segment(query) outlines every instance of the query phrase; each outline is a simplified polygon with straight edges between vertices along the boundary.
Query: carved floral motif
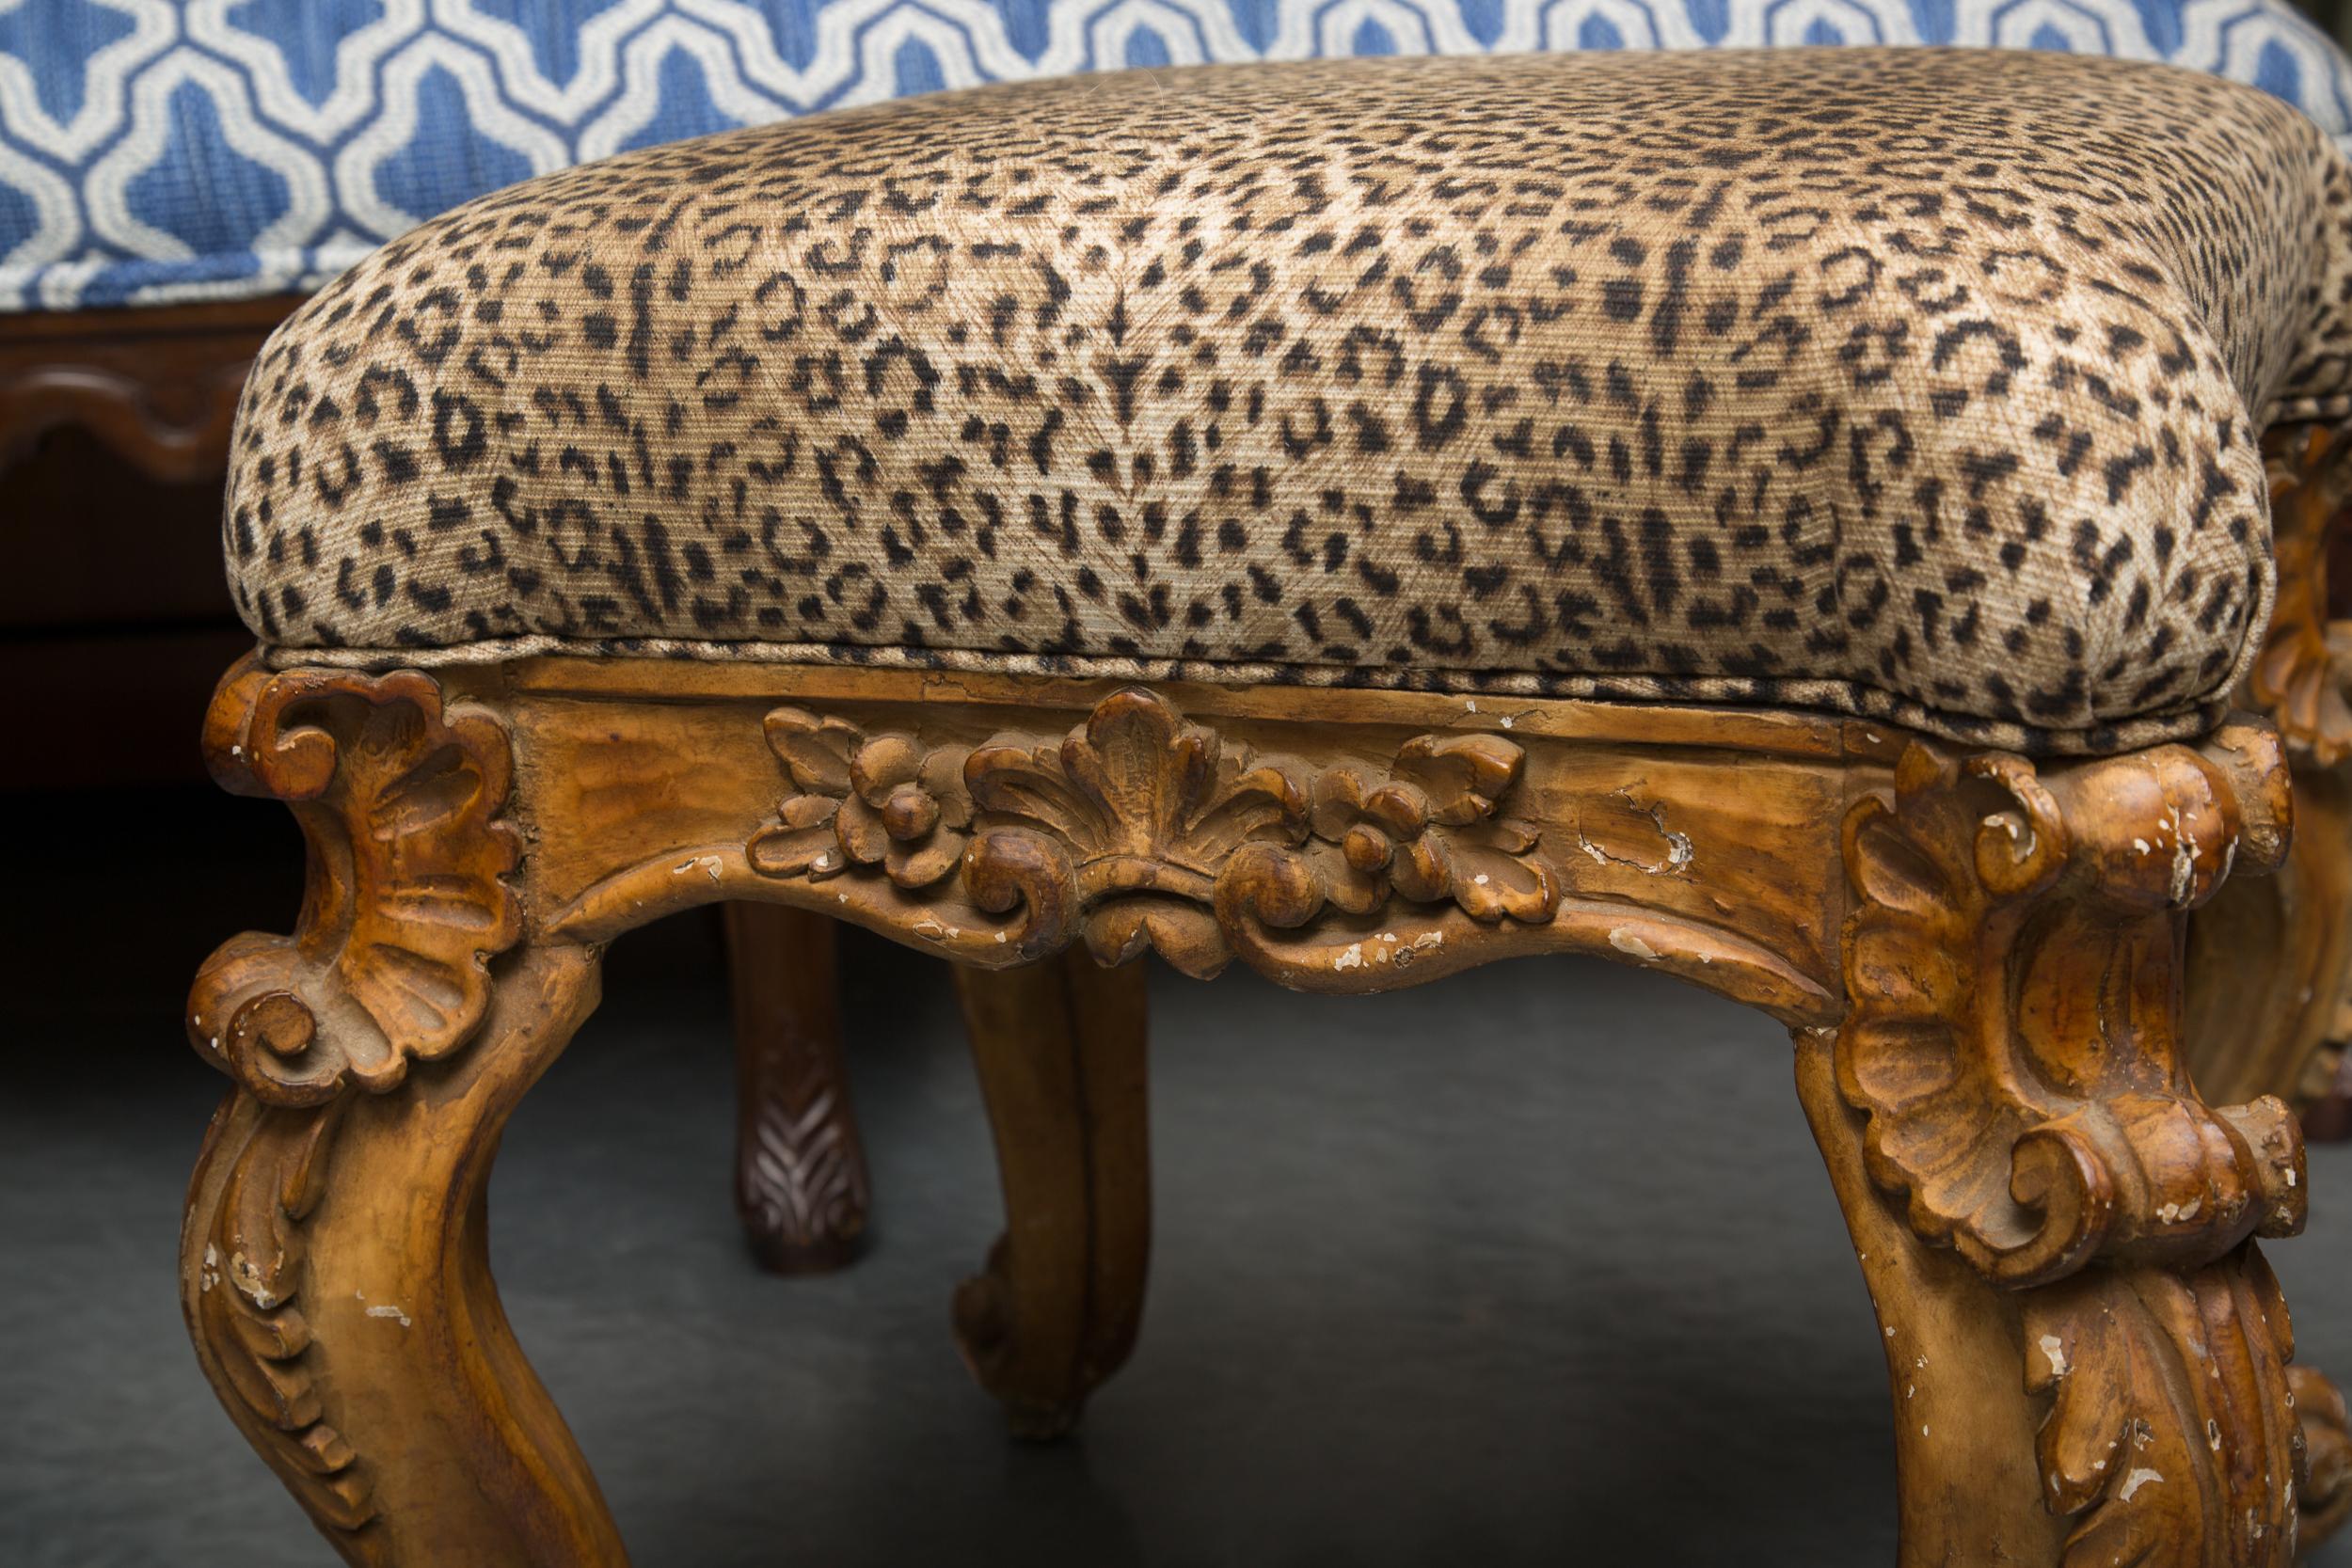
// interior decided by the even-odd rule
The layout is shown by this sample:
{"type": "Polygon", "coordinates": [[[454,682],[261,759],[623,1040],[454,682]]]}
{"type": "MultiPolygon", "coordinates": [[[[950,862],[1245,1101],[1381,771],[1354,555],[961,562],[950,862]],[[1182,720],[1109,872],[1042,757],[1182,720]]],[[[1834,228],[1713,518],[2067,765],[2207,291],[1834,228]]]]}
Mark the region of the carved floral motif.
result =
{"type": "Polygon", "coordinates": [[[897,886],[911,890],[930,886],[955,869],[962,854],[972,812],[961,780],[965,752],[960,748],[921,749],[913,739],[894,735],[868,737],[853,723],[785,706],[767,715],[766,735],[800,791],[781,802],[778,824],[754,836],[747,849],[754,868],[770,876],[804,875],[815,879],[880,864],[897,886]]]}
{"type": "Polygon", "coordinates": [[[1058,744],[927,748],[904,735],[869,735],[849,721],[787,706],[768,716],[768,736],[797,789],[746,848],[752,868],[765,875],[817,879],[876,867],[909,893],[941,884],[961,866],[962,894],[977,910],[1000,917],[1020,911],[1016,954],[1039,957],[1081,937],[1104,962],[1120,962],[1151,947],[1193,974],[1212,974],[1231,959],[1243,924],[1299,925],[1328,906],[1349,916],[1374,916],[1394,898],[1411,906],[1451,903],[1480,923],[1549,921],[1559,902],[1553,876],[1535,856],[1536,833],[1496,814],[1521,772],[1521,749],[1489,735],[1412,736],[1385,770],[1348,765],[1317,771],[1290,759],[1262,759],[1206,728],[1186,724],[1164,698],[1133,687],[1112,693],[1058,744]]]}

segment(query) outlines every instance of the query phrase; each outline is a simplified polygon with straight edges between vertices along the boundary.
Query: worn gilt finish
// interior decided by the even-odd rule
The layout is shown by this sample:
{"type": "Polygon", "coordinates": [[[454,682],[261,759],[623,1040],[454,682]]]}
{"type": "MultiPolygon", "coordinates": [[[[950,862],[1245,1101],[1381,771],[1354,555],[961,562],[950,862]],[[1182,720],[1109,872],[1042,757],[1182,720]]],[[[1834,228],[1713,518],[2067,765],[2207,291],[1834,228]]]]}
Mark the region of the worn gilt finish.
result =
{"type": "Polygon", "coordinates": [[[617,1561],[620,1549],[587,1471],[507,1334],[482,1258],[480,1196],[501,1119],[592,1004],[600,945],[662,912],[722,900],[848,919],[961,963],[964,1005],[1004,1173],[1008,1230],[954,1315],[966,1358],[1026,1432],[1058,1432],[1134,1344],[1149,1243],[1140,956],[1205,975],[1236,959],[1302,990],[1374,991],[1534,951],[1585,951],[1665,971],[1766,1009],[1796,1030],[1801,1083],[1884,1322],[1900,1418],[1906,1564],[1979,1560],[1988,1542],[2022,1562],[2285,1563],[2307,1443],[2314,1459],[2306,1533],[2342,1513],[2344,1436],[2324,1380],[2289,1371],[2286,1318],[2249,1237],[2292,1233],[2302,1217],[2300,1143],[2278,1101],[2209,1106],[2185,1068],[2178,996],[2185,917],[2230,875],[2275,864],[2288,842],[2287,774],[2272,732],[2256,722],[2104,761],[2041,765],[1805,715],[1338,691],[1312,694],[969,675],[545,659],[424,676],[239,669],[222,688],[208,734],[232,784],[291,802],[312,844],[311,888],[293,938],[239,937],[206,965],[190,1009],[198,1048],[237,1079],[193,1189],[184,1280],[201,1355],[238,1420],[353,1561],[617,1561]]]}
{"type": "MultiPolygon", "coordinates": [[[[1906,1195],[1909,1226],[1922,1240],[1951,1246],[1993,1285],[2016,1291],[2027,1386],[2050,1402],[2035,1447],[2046,1507],[2069,1519],[2062,1563],[2284,1564],[2292,1556],[2303,1445],[2285,1375],[2291,1349],[2283,1303],[2250,1238],[2296,1234],[2305,1219],[2302,1146],[2294,1117],[2277,1098],[2214,1109],[2200,1099],[2184,1068],[2179,1039],[2183,921],[2233,869],[2266,870],[2284,857],[2289,827],[2283,759],[2269,729],[2233,724],[2199,750],[2177,745],[2045,772],[2012,755],[1979,755],[1956,765],[1915,745],[1897,766],[1893,800],[1866,796],[1847,816],[1844,860],[1854,895],[1844,951],[1849,1010],[1836,1042],[1836,1086],[1864,1118],[1863,1162],[1879,1185],[1906,1195]]],[[[1925,1423],[1905,1458],[1932,1470],[1958,1453],[1925,1423]]],[[[1901,1304],[1881,1301],[1890,1338],[1901,1336],[1901,1304]]]]}

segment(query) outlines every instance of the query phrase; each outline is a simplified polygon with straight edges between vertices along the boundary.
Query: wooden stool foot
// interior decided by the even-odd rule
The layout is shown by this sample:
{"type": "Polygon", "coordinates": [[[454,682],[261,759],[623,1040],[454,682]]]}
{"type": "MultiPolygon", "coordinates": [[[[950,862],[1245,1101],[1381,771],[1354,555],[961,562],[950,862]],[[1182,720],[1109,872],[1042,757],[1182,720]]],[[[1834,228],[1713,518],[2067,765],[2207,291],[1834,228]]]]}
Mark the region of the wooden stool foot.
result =
{"type": "Polygon", "coordinates": [[[736,1202],[753,1252],[766,1270],[787,1275],[828,1272],[850,1262],[862,1244],[870,1207],[870,1180],[845,1071],[833,921],[816,913],[779,905],[730,902],[724,909],[735,1010],[739,1099],[736,1202]]]}

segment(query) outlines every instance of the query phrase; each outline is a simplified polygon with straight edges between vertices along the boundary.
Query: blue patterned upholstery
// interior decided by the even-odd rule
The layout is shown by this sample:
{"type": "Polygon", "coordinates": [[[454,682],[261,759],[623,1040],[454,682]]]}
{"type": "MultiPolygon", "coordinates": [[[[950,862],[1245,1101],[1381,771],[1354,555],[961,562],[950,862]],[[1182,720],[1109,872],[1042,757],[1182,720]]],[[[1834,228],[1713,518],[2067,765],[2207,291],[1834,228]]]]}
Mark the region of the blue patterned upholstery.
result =
{"type": "Polygon", "coordinates": [[[2029,46],[2172,61],[2254,84],[2297,104],[2342,142],[2352,133],[2352,64],[2283,0],[0,0],[0,309],[60,308],[261,294],[314,285],[394,234],[475,193],[623,149],[840,105],[980,82],[1122,67],[1321,55],[1884,42],[2029,46]]]}

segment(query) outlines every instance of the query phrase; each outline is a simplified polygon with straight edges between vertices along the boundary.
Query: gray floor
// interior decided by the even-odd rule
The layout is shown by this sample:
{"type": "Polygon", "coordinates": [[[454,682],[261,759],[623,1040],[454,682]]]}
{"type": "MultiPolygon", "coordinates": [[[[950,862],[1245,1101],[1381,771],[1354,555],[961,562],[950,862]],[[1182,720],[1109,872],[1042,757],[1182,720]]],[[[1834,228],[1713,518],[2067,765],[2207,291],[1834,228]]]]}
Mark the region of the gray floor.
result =
{"type": "MultiPolygon", "coordinates": [[[[516,1329],[585,1447],[640,1564],[1374,1565],[1570,1563],[1868,1565],[1893,1561],[1892,1468],[1876,1336],[1834,1204],[1793,1101],[1786,1037],[1768,1021],[1663,980],[1593,962],[1525,961],[1382,1000],[1303,999],[1237,973],[1209,987],[1154,974],[1158,1245],[1142,1347],[1071,1443],[1041,1450],[1009,1442],[955,1358],[946,1300],[998,1225],[986,1134],[942,970],[870,942],[850,945],[853,1072],[875,1164],[879,1226],[870,1255],[840,1276],[783,1283],[751,1267],[727,1204],[731,1080],[711,923],[695,917],[634,937],[614,955],[606,1006],[517,1117],[495,1177],[493,1257],[516,1329]]],[[[50,900],[5,932],[7,993],[21,1000],[0,1147],[0,1564],[324,1564],[331,1557],[235,1435],[196,1372],[178,1320],[171,1269],[182,1185],[218,1082],[172,1040],[177,987],[218,933],[292,912],[283,879],[202,873],[281,846],[197,802],[148,814],[150,837],[191,862],[192,912],[113,912],[71,834],[24,852],[50,900]],[[109,977],[90,958],[92,932],[129,925],[156,957],[152,974],[109,977]]],[[[2314,1151],[2312,1233],[2274,1248],[2306,1359],[2352,1370],[2352,1158],[2344,1146],[2314,1151]]]]}

